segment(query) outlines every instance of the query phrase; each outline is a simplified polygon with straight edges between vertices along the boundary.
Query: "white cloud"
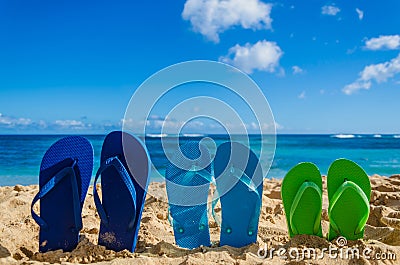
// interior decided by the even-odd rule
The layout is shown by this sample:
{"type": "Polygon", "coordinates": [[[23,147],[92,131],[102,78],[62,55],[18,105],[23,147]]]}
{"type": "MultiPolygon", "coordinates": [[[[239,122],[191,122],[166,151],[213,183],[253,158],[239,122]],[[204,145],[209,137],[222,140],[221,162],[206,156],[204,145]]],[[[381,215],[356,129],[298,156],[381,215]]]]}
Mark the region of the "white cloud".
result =
{"type": "Polygon", "coordinates": [[[352,94],[357,91],[363,89],[367,90],[371,88],[372,85],[372,81],[379,83],[387,82],[388,79],[391,78],[400,73],[400,53],[398,56],[389,61],[382,63],[376,64],[372,64],[365,67],[359,74],[359,78],[354,82],[348,85],[343,88],[343,92],[348,95],[352,94]]]}
{"type": "Polygon", "coordinates": [[[37,122],[39,128],[44,129],[48,127],[47,123],[45,121],[41,120],[39,120],[38,123],[37,122]]]}
{"type": "Polygon", "coordinates": [[[179,121],[174,119],[166,118],[161,116],[155,115],[151,115],[144,121],[136,121],[132,119],[123,119],[121,125],[123,125],[124,129],[141,132],[144,126],[147,133],[161,133],[161,129],[164,129],[163,133],[174,133],[183,126],[190,129],[201,129],[204,124],[200,121],[191,121],[185,124],[183,121],[179,121]]]}
{"type": "Polygon", "coordinates": [[[275,121],[275,126],[277,130],[285,129],[284,128],[284,126],[276,122],[275,121]]]}
{"type": "Polygon", "coordinates": [[[350,49],[347,49],[346,54],[352,54],[357,50],[357,46],[354,47],[350,49]]]}
{"type": "Polygon", "coordinates": [[[37,122],[32,120],[28,118],[18,118],[10,116],[4,115],[0,113],[0,129],[14,130],[27,129],[43,129],[48,127],[46,126],[48,126],[46,122],[42,120],[37,121],[37,122]]]}
{"type": "Polygon", "coordinates": [[[261,129],[264,130],[269,130],[273,129],[274,126],[276,130],[280,130],[284,128],[284,126],[276,122],[274,123],[265,123],[261,124],[261,129]]]}
{"type": "Polygon", "coordinates": [[[300,74],[304,72],[304,70],[298,66],[296,65],[292,67],[293,73],[294,74],[300,74]]]}
{"type": "Polygon", "coordinates": [[[221,57],[220,56],[219,60],[226,63],[231,64],[237,67],[246,73],[251,74],[254,70],[270,72],[274,72],[279,65],[279,61],[283,53],[279,46],[274,42],[264,41],[259,41],[253,45],[249,43],[247,43],[243,46],[238,45],[238,44],[230,48],[227,56],[221,57]]]}
{"type": "Polygon", "coordinates": [[[304,91],[302,91],[298,96],[299,99],[305,99],[306,97],[306,92],[304,91]]]}
{"type": "Polygon", "coordinates": [[[186,0],[182,14],[183,19],[190,21],[194,31],[200,33],[210,40],[215,42],[219,42],[219,34],[235,26],[240,26],[246,29],[271,29],[272,20],[270,16],[272,6],[271,4],[267,4],[259,0],[186,0]]]}
{"type": "MultiPolygon", "coordinates": [[[[69,132],[73,132],[77,131],[82,132],[89,132],[104,133],[112,130],[116,130],[121,129],[122,122],[105,121],[99,122],[88,122],[80,120],[69,119],[65,120],[56,120],[48,124],[40,124],[44,121],[39,121],[38,125],[39,129],[47,129],[51,131],[69,132]]],[[[84,120],[88,120],[85,117],[84,120]]]]}
{"type": "Polygon", "coordinates": [[[13,122],[10,117],[4,116],[4,115],[0,113],[0,125],[5,126],[9,126],[13,124],[13,122]]]}
{"type": "Polygon", "coordinates": [[[69,129],[78,130],[85,129],[92,126],[91,124],[86,124],[81,121],[75,120],[56,120],[54,123],[55,127],[60,127],[60,129],[69,129]]]}
{"type": "Polygon", "coordinates": [[[400,53],[398,56],[387,62],[382,63],[378,64],[370,65],[364,68],[363,72],[361,74],[361,78],[364,80],[369,80],[373,79],[377,81],[378,83],[385,82],[388,80],[386,79],[393,77],[395,74],[400,73],[400,53]]]}
{"type": "Polygon", "coordinates": [[[355,9],[358,15],[359,20],[362,20],[364,16],[364,11],[363,11],[358,8],[355,9]]]}
{"type": "MultiPolygon", "coordinates": [[[[251,122],[249,123],[245,123],[244,125],[248,132],[253,132],[261,130],[270,130],[274,128],[275,126],[275,130],[280,130],[284,128],[282,125],[277,123],[278,122],[272,123],[264,123],[260,124],[257,122],[251,122]]],[[[238,127],[237,125],[236,127],[238,127]]]]}
{"type": "Polygon", "coordinates": [[[377,50],[386,49],[391,50],[400,49],[400,35],[382,35],[378,37],[369,39],[365,43],[365,47],[370,50],[377,50]]]}
{"type": "Polygon", "coordinates": [[[65,127],[74,126],[83,126],[83,123],[81,121],[71,120],[56,120],[55,123],[57,125],[65,127]]]}
{"type": "Polygon", "coordinates": [[[70,119],[71,120],[58,120],[52,121],[36,120],[32,120],[28,118],[15,117],[6,115],[0,114],[0,131],[11,131],[15,132],[24,131],[31,133],[44,132],[70,132],[79,131],[102,133],[112,130],[116,130],[121,128],[121,123],[108,122],[102,123],[87,123],[83,121],[70,119]]]}
{"type": "Polygon", "coordinates": [[[9,116],[4,115],[0,113],[0,127],[12,128],[19,127],[25,127],[30,125],[33,123],[31,119],[25,118],[16,118],[9,116]]]}
{"type": "Polygon", "coordinates": [[[370,81],[364,81],[360,79],[359,79],[354,82],[350,84],[345,86],[342,91],[346,94],[349,95],[350,95],[356,92],[356,91],[363,90],[361,89],[369,90],[371,86],[372,85],[370,81]]]}
{"type": "Polygon", "coordinates": [[[333,5],[326,5],[321,8],[321,13],[324,15],[328,15],[333,16],[338,15],[336,14],[340,12],[340,9],[337,7],[333,5]]]}

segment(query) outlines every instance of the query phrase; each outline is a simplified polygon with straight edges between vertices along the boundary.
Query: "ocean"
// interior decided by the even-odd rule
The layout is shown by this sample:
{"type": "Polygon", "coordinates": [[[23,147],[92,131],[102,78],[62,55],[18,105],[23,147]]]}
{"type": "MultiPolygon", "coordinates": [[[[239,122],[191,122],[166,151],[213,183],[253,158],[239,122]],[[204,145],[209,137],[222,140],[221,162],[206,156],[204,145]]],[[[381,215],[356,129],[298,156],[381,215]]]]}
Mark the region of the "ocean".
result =
{"type": "MultiPolygon", "coordinates": [[[[350,159],[361,165],[369,175],[377,174],[387,176],[400,173],[400,135],[362,135],[340,134],[338,135],[277,135],[275,156],[271,167],[266,177],[271,178],[283,178],[288,170],[300,162],[306,161],[315,163],[320,169],[322,174],[326,174],[329,166],[335,159],[340,158],[350,159]]],[[[38,183],[38,173],[42,157],[49,146],[64,136],[58,135],[0,135],[0,186],[10,186],[18,184],[27,185],[38,183]]],[[[153,163],[159,172],[164,172],[167,160],[161,146],[161,137],[168,141],[168,136],[154,135],[148,135],[145,140],[153,163]]],[[[95,157],[94,174],[99,166],[99,159],[104,135],[86,135],[85,137],[93,144],[95,157]]],[[[221,135],[208,135],[218,144],[226,141],[229,136],[221,135]]],[[[194,135],[181,138],[181,142],[193,140],[200,140],[204,136],[194,135]]],[[[259,148],[256,143],[262,139],[258,136],[250,136],[250,145],[259,148]]],[[[159,175],[153,173],[151,181],[164,181],[159,175]]],[[[166,150],[167,153],[175,150],[166,150]]],[[[255,149],[256,153],[260,151],[255,149]]]]}

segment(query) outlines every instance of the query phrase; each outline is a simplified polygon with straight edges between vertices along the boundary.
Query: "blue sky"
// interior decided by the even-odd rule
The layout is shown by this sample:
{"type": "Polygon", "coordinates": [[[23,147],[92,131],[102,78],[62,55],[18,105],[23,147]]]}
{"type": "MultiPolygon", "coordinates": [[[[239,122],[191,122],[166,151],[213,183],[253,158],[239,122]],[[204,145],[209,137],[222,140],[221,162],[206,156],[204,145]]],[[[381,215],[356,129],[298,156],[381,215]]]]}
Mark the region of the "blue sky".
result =
{"type": "MultiPolygon", "coordinates": [[[[396,0],[380,1],[288,1],[235,0],[115,1],[34,1],[2,0],[0,6],[0,133],[103,133],[120,128],[127,105],[136,88],[152,74],[170,65],[189,60],[213,60],[228,63],[248,73],[257,83],[268,100],[277,123],[278,133],[400,133],[398,102],[400,98],[400,2],[396,0]]],[[[171,107],[171,103],[160,103],[159,110],[150,119],[159,120],[171,107]]],[[[189,98],[194,94],[193,89],[182,90],[183,98],[189,98]]],[[[219,96],[229,102],[231,97],[220,92],[219,96]]]]}

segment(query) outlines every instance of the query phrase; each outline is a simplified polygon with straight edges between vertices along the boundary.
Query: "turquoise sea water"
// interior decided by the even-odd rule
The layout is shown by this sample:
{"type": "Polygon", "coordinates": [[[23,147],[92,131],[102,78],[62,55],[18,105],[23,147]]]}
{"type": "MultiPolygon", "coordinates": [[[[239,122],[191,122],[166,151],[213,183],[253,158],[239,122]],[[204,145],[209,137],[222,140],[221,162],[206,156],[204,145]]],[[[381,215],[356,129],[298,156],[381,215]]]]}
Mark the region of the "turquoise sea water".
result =
{"type": "MultiPolygon", "coordinates": [[[[277,135],[276,150],[272,166],[266,177],[282,178],[289,169],[298,163],[304,161],[314,162],[320,169],[322,174],[326,174],[328,167],[333,160],[343,157],[353,160],[362,166],[369,175],[376,174],[389,176],[400,173],[400,135],[277,135]]],[[[26,185],[38,183],[38,173],[41,160],[43,155],[49,146],[64,136],[56,135],[49,136],[43,135],[0,135],[0,186],[21,184],[26,185]]],[[[163,173],[167,160],[162,149],[160,137],[154,135],[146,137],[147,147],[154,165],[163,173]]],[[[102,143],[106,136],[100,135],[86,136],[94,147],[95,159],[94,174],[98,167],[102,143]]],[[[229,136],[219,135],[209,135],[218,144],[227,140],[229,136]]],[[[257,144],[262,138],[256,136],[250,136],[250,145],[259,148],[257,144]]],[[[200,136],[183,137],[181,141],[200,140],[200,136]]],[[[154,181],[163,181],[158,177],[152,176],[154,181]]],[[[166,152],[172,152],[175,150],[168,150],[168,144],[166,152]]]]}

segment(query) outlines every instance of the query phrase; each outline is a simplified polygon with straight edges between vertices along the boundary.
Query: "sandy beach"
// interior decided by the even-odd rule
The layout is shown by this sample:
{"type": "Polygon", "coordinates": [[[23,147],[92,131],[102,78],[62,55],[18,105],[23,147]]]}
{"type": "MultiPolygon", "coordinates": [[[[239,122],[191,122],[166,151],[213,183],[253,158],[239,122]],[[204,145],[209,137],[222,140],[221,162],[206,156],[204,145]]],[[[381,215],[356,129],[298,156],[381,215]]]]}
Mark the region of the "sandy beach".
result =
{"type": "MultiPolygon", "coordinates": [[[[213,246],[189,250],[179,248],[174,243],[172,228],[168,221],[165,184],[161,183],[151,183],[149,188],[152,195],[147,196],[139,234],[139,241],[135,254],[128,251],[117,252],[111,251],[97,245],[97,237],[100,220],[93,202],[92,186],[89,190],[82,214],[84,227],[81,233],[81,239],[77,248],[71,252],[54,251],[42,254],[38,252],[38,226],[30,216],[30,203],[38,190],[38,186],[26,186],[0,187],[0,264],[82,263],[113,264],[400,264],[400,175],[386,177],[374,175],[370,177],[373,190],[370,203],[371,211],[363,240],[349,242],[344,249],[351,248],[361,251],[368,249],[368,257],[347,256],[334,258],[328,255],[327,249],[336,247],[337,242],[329,242],[322,238],[310,236],[298,236],[289,240],[287,232],[285,217],[280,196],[280,190],[281,180],[271,179],[265,180],[264,185],[263,201],[257,243],[238,249],[227,246],[218,246],[219,235],[220,231],[214,220],[210,217],[210,232],[213,246]],[[305,260],[294,259],[289,253],[300,252],[307,248],[315,248],[318,258],[306,257],[305,260]],[[264,249],[270,250],[282,248],[286,250],[285,256],[265,257],[264,249]],[[378,261],[377,257],[383,258],[383,254],[389,259],[378,261]]],[[[322,224],[325,235],[329,225],[327,212],[328,202],[327,193],[325,188],[323,198],[323,207],[322,224]]],[[[217,205],[216,213],[220,211],[217,205]]],[[[324,176],[324,186],[326,181],[324,176]]]]}

